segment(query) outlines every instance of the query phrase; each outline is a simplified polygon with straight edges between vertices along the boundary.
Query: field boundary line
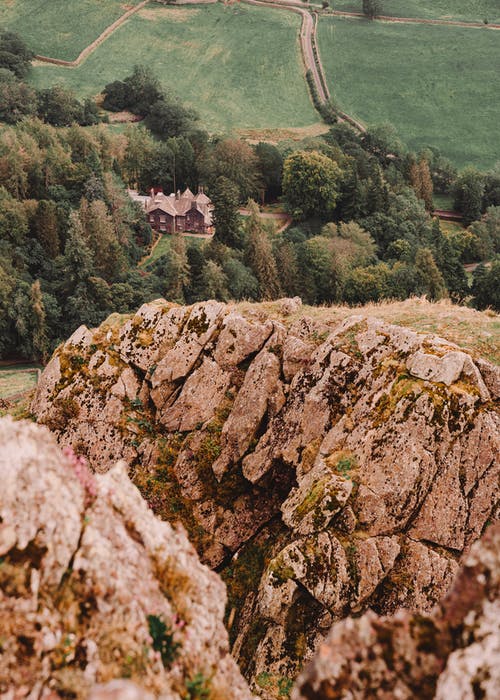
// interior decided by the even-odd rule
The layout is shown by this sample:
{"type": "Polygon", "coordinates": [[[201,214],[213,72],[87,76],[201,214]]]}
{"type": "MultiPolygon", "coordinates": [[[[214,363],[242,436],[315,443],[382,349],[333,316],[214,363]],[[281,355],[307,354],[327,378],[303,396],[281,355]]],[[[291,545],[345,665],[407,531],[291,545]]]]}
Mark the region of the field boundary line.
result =
{"type": "Polygon", "coordinates": [[[150,0],[143,0],[140,3],[126,12],[105,29],[93,42],[83,49],[75,60],[71,61],[49,57],[42,55],[35,55],[34,58],[39,61],[65,67],[72,68],[77,67],[102,43],[120,26],[134,14],[143,8],[150,0]]]}
{"type": "MultiPolygon", "coordinates": [[[[455,20],[445,20],[425,18],[398,17],[382,15],[378,15],[374,17],[374,21],[379,21],[391,23],[413,24],[417,24],[471,28],[476,29],[480,28],[496,30],[500,30],[500,24],[494,23],[474,22],[470,22],[455,20]]],[[[333,10],[325,15],[368,20],[365,14],[358,12],[349,12],[338,10],[333,10]]]]}

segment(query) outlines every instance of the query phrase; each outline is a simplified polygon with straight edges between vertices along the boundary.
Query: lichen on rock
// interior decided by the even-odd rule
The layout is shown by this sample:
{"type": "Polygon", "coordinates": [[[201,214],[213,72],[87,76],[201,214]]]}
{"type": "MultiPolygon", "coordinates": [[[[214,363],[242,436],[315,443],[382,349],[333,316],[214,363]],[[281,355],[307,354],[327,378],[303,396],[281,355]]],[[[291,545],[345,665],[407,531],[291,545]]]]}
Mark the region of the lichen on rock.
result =
{"type": "Polygon", "coordinates": [[[227,617],[235,655],[255,691],[265,698],[276,698],[318,646],[332,621],[369,607],[386,614],[402,606],[426,614],[450,586],[464,556],[490,522],[498,519],[500,464],[499,456],[498,368],[475,358],[448,341],[356,314],[340,323],[325,310],[320,321],[298,316],[297,304],[291,317],[272,318],[263,308],[204,302],[185,308],[157,301],[128,318],[114,317],[97,330],[82,329],[57,351],[43,374],[32,408],[39,422],[48,424],[60,442],[85,455],[95,471],[108,469],[119,457],[127,460],[130,475],[151,507],[165,520],[183,522],[202,559],[228,579],[235,575],[227,617]]]}
{"type": "Polygon", "coordinates": [[[103,475],[91,476],[79,459],[63,455],[47,430],[32,424],[0,419],[0,470],[3,486],[0,496],[0,613],[1,626],[0,693],[4,697],[59,697],[86,698],[159,697],[177,700],[186,696],[186,684],[198,673],[214,688],[230,688],[240,698],[252,697],[229,652],[227,634],[222,623],[226,590],[217,575],[201,564],[184,531],[156,518],[129,479],[123,461],[103,475]],[[122,688],[123,694],[112,694],[119,686],[111,684],[91,690],[95,684],[122,678],[130,678],[140,690],[133,694],[133,684],[122,688]],[[150,618],[156,619],[165,637],[155,637],[150,618]]]}

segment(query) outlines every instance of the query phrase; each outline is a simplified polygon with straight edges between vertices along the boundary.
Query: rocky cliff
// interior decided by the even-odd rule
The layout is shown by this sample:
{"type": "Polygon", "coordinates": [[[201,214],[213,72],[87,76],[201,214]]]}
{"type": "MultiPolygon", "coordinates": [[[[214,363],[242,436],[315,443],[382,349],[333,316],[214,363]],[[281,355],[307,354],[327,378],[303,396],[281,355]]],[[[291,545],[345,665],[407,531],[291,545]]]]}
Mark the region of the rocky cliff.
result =
{"type": "Polygon", "coordinates": [[[269,317],[260,306],[234,307],[211,301],[184,308],[160,301],[143,306],[134,317],[111,316],[97,331],[81,327],[55,354],[44,373],[31,409],[39,422],[46,424],[63,444],[86,456],[95,471],[104,471],[123,457],[129,466],[130,476],[154,511],[166,521],[182,520],[202,559],[220,572],[228,586],[227,621],[234,655],[253,687],[264,697],[286,696],[304,658],[311,655],[334,621],[369,607],[382,614],[402,607],[427,612],[449,587],[463,554],[499,514],[499,418],[500,374],[492,364],[474,358],[448,341],[357,315],[338,323],[329,319],[327,309],[319,321],[301,316],[297,300],[282,302],[280,321],[269,317]]]}
{"type": "Polygon", "coordinates": [[[218,576],[200,563],[184,532],[156,518],[129,479],[123,462],[114,466],[104,475],[92,476],[83,460],[67,449],[63,455],[47,430],[32,424],[0,419],[0,472],[2,483],[0,494],[0,695],[4,700],[74,698],[148,700],[156,696],[168,700],[207,698],[222,700],[236,697],[250,700],[250,692],[229,652],[227,633],[223,625],[225,590],[218,576]]]}
{"type": "Polygon", "coordinates": [[[401,611],[392,617],[380,617],[370,611],[357,619],[348,619],[335,624],[325,642],[321,644],[316,658],[302,673],[292,694],[292,700],[378,699],[421,700],[497,700],[500,694],[500,528],[498,524],[489,528],[482,540],[473,546],[450,592],[432,614],[424,615],[401,611]]]}

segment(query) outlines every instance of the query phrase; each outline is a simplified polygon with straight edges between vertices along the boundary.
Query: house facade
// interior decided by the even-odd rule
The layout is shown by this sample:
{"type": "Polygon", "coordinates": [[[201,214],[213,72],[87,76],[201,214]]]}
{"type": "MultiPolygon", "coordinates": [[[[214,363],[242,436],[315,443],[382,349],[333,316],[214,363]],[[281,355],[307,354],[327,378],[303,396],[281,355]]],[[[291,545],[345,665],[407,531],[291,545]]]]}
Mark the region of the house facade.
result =
{"type": "Polygon", "coordinates": [[[183,193],[179,192],[168,195],[152,190],[149,197],[140,195],[134,190],[128,190],[130,197],[140,203],[146,213],[148,221],[153,229],[161,233],[193,232],[207,234],[213,233],[212,224],[212,213],[213,207],[210,199],[204,193],[201,187],[196,197],[188,187],[183,193]]]}

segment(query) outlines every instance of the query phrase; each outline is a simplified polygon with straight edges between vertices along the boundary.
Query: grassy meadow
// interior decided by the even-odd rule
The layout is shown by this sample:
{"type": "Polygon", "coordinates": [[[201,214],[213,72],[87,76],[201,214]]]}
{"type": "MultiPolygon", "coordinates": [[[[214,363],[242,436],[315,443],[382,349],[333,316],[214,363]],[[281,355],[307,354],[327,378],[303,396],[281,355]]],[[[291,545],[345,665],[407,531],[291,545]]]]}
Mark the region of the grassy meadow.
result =
{"type": "Polygon", "coordinates": [[[491,168],[500,158],[500,31],[426,25],[394,24],[342,18],[322,17],[319,23],[318,38],[321,55],[330,89],[340,109],[368,124],[392,122],[404,142],[412,149],[418,150],[426,146],[436,147],[459,167],[472,164],[482,168],[491,168]]]}
{"type": "Polygon", "coordinates": [[[0,367],[0,399],[8,399],[17,396],[34,388],[37,383],[37,376],[39,365],[33,365],[16,365],[0,367]]]}
{"type": "MultiPolygon", "coordinates": [[[[389,16],[400,17],[411,17],[431,19],[440,19],[462,21],[483,21],[487,19],[489,23],[500,23],[500,3],[496,0],[382,0],[382,13],[389,16]]],[[[333,0],[330,4],[335,10],[360,12],[362,4],[361,0],[333,0]]]]}
{"type": "Polygon", "coordinates": [[[225,6],[221,4],[177,8],[150,4],[125,22],[77,68],[69,69],[47,64],[39,65],[33,70],[33,80],[38,87],[46,87],[59,83],[72,88],[81,96],[96,96],[108,82],[125,77],[137,62],[149,66],[162,83],[199,112],[202,125],[212,131],[225,131],[237,128],[305,127],[318,122],[319,118],[309,99],[298,42],[300,16],[282,11],[244,5],[225,6]]]}
{"type": "Polygon", "coordinates": [[[110,25],[129,9],[138,4],[140,0],[104,0],[33,0],[5,0],[0,3],[0,26],[19,33],[35,53],[64,60],[74,60],[86,46],[92,42],[110,25]]]}

